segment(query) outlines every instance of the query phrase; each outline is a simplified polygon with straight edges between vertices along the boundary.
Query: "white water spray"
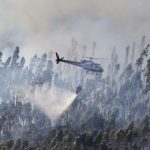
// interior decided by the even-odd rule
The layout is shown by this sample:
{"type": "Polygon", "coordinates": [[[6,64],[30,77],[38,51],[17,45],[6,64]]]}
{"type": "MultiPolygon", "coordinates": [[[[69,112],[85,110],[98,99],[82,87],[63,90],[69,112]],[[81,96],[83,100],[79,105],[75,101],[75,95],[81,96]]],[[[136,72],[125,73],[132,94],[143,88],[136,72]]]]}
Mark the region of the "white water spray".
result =
{"type": "Polygon", "coordinates": [[[32,90],[29,88],[27,88],[25,96],[25,100],[29,101],[34,106],[38,108],[50,118],[50,119],[55,120],[60,115],[70,106],[74,99],[75,99],[76,95],[74,92],[69,91],[62,88],[55,87],[49,88],[49,87],[45,85],[41,87],[37,87],[33,90],[32,90]]]}

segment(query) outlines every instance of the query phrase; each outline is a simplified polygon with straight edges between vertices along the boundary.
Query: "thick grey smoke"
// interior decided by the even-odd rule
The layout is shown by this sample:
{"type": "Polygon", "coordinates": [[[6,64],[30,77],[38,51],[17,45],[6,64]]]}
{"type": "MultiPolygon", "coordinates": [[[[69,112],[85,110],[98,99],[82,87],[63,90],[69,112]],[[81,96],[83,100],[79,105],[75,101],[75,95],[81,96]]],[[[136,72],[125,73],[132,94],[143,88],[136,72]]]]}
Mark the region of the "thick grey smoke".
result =
{"type": "Polygon", "coordinates": [[[104,0],[59,0],[44,0],[40,1],[34,0],[0,0],[0,49],[8,49],[16,46],[17,45],[24,49],[23,53],[30,57],[33,53],[37,52],[54,50],[55,51],[65,51],[69,49],[70,45],[71,38],[73,37],[79,41],[80,45],[87,44],[89,50],[91,49],[93,41],[97,41],[97,54],[101,57],[108,57],[108,55],[114,46],[118,47],[118,51],[124,50],[126,45],[132,43],[132,41],[136,41],[143,35],[150,37],[149,32],[148,34],[150,23],[150,17],[149,13],[150,7],[150,1],[146,0],[104,0]]]}

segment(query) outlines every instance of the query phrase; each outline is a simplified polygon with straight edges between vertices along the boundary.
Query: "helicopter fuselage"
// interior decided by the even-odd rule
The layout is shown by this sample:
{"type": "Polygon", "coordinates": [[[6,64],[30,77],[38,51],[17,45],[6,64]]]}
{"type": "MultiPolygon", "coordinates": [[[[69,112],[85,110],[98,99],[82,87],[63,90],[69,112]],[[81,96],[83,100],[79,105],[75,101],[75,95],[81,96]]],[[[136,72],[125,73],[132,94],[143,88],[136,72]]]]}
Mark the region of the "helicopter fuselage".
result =
{"type": "Polygon", "coordinates": [[[57,65],[59,62],[62,62],[77,66],[89,71],[96,72],[103,72],[104,71],[102,67],[101,68],[100,64],[92,62],[94,61],[88,60],[83,60],[80,62],[67,60],[64,60],[62,57],[61,60],[56,52],[56,56],[57,60],[56,58],[57,65]]]}
{"type": "Polygon", "coordinates": [[[103,72],[104,71],[102,67],[101,68],[100,64],[95,63],[91,62],[87,63],[81,63],[81,67],[87,70],[95,72],[103,72]]]}

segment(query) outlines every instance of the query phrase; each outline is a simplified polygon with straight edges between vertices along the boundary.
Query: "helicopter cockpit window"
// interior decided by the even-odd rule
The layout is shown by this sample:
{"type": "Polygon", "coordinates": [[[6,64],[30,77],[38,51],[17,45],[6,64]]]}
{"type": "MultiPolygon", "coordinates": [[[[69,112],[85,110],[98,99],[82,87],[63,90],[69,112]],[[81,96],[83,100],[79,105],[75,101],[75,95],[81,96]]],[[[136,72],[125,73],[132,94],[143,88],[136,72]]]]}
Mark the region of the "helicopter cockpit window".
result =
{"type": "Polygon", "coordinates": [[[100,65],[98,64],[96,64],[96,68],[100,68],[100,65]]]}
{"type": "Polygon", "coordinates": [[[94,64],[93,66],[94,68],[98,68],[99,65],[98,64],[94,64]]]}

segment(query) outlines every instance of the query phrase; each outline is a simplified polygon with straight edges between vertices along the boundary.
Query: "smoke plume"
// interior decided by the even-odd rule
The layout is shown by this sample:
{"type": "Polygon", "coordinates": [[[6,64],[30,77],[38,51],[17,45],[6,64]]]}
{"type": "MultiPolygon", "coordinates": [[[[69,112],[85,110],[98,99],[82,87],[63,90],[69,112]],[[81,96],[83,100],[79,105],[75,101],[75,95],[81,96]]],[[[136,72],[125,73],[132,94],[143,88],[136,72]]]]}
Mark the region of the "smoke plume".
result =
{"type": "Polygon", "coordinates": [[[92,42],[97,41],[97,54],[101,57],[108,57],[113,47],[117,45],[119,51],[124,51],[126,45],[138,39],[143,35],[150,37],[149,32],[148,34],[150,23],[150,17],[149,13],[150,7],[150,1],[142,0],[144,1],[138,0],[110,0],[91,0],[75,0],[77,1],[69,0],[44,0],[40,1],[32,0],[0,0],[0,49],[9,49],[18,45],[25,50],[22,52],[29,57],[36,52],[48,51],[52,50],[62,52],[68,50],[70,46],[70,42],[72,37],[78,40],[80,44],[78,48],[80,51],[80,46],[83,44],[87,44],[91,52],[92,42]]]}

